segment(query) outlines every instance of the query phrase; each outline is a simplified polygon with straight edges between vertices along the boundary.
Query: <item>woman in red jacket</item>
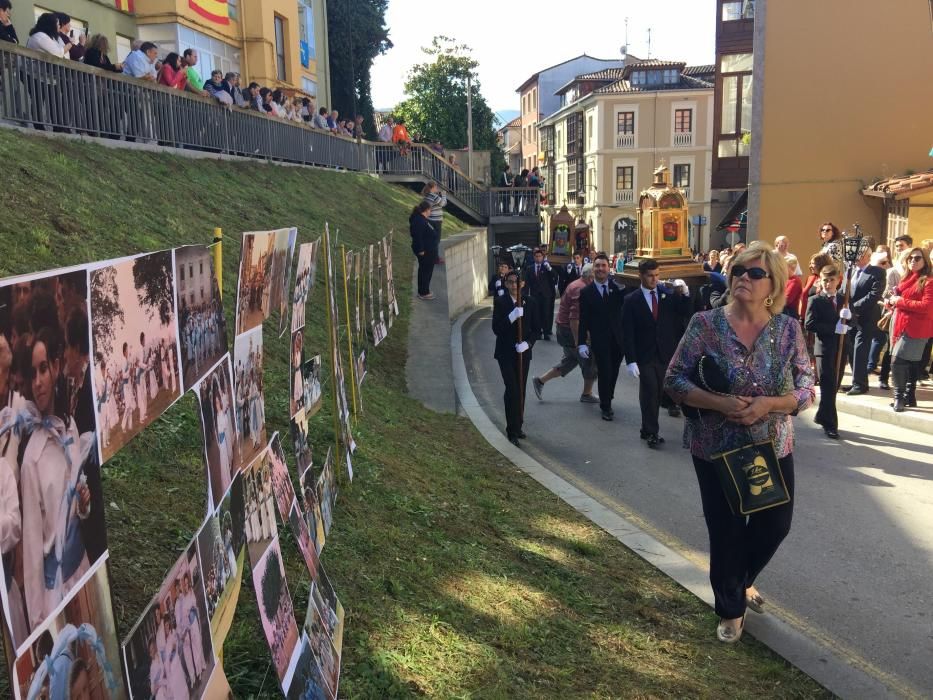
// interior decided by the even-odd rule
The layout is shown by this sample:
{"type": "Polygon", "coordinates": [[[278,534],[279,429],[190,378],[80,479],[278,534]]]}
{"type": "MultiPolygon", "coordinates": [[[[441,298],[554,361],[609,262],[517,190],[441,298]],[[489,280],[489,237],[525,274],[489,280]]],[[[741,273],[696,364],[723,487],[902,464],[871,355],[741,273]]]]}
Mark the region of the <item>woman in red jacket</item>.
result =
{"type": "Polygon", "coordinates": [[[800,300],[802,295],[802,285],[801,278],[796,273],[798,266],[798,259],[793,254],[787,254],[784,259],[788,266],[788,278],[785,287],[785,293],[786,301],[783,313],[796,319],[800,320],[799,309],[800,300]]]}
{"type": "Polygon", "coordinates": [[[930,259],[922,248],[913,248],[907,256],[907,274],[896,287],[893,294],[886,302],[886,306],[894,310],[891,342],[893,346],[891,376],[894,387],[894,412],[902,412],[907,407],[916,407],[916,385],[920,371],[920,363],[927,340],[933,336],[933,286],[929,279],[931,268],[930,259]]]}

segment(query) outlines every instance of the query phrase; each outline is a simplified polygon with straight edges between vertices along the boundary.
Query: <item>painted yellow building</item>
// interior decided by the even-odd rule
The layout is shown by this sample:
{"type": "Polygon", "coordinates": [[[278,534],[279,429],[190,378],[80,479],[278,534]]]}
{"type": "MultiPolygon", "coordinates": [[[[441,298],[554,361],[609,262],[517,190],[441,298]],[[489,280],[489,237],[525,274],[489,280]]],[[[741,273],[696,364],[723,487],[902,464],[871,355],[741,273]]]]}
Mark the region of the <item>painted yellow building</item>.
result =
{"type": "Polygon", "coordinates": [[[136,0],[135,6],[139,40],[156,42],[162,55],[170,51],[181,52],[190,47],[199,52],[199,68],[202,76],[209,77],[212,70],[240,72],[243,85],[253,81],[268,87],[281,87],[315,97],[319,106],[330,105],[330,94],[327,37],[327,0],[136,0]]]}
{"type": "MultiPolygon", "coordinates": [[[[928,0],[854,4],[848,0],[756,0],[754,14],[754,85],[748,220],[749,238],[771,240],[780,233],[789,236],[793,253],[806,257],[818,250],[818,226],[828,219],[844,229],[856,222],[879,242],[886,237],[882,219],[884,211],[879,198],[862,195],[862,190],[877,180],[927,170],[931,166],[930,149],[933,144],[933,93],[929,86],[933,71],[933,8],[928,0]]],[[[915,239],[933,236],[912,231],[915,239]]]]}
{"type": "Polygon", "coordinates": [[[690,246],[707,249],[709,222],[712,217],[710,189],[713,103],[712,66],[688,67],[682,62],[650,60],[578,76],[559,90],[564,106],[540,123],[539,138],[545,161],[543,168],[548,204],[544,209],[545,231],[549,230],[547,219],[565,203],[576,216],[591,226],[595,248],[613,253],[635,248],[633,234],[639,193],[651,184],[653,171],[662,162],[669,167],[675,185],[684,189],[692,217],[702,217],[702,227],[692,225],[690,246]]]}

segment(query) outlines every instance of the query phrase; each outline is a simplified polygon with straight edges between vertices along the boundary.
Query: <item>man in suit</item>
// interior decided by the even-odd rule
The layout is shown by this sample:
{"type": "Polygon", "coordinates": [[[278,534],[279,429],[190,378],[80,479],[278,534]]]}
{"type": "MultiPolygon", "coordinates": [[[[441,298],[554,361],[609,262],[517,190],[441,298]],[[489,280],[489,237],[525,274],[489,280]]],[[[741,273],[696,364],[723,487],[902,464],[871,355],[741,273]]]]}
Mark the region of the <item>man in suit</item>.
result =
{"type": "MultiPolygon", "coordinates": [[[[664,375],[679,340],[685,319],[690,315],[691,305],[686,284],[679,279],[670,293],[659,288],[659,264],[655,259],[645,258],[638,263],[641,286],[626,297],[622,312],[622,320],[625,355],[628,373],[639,380],[639,400],[642,420],[640,436],[653,449],[665,441],[659,435],[658,415],[663,393],[664,375]]],[[[670,413],[679,415],[675,405],[670,413]]]]}
{"type": "Polygon", "coordinates": [[[554,316],[556,272],[545,258],[544,249],[536,248],[533,253],[533,262],[527,266],[523,276],[527,283],[530,296],[534,299],[538,317],[537,321],[544,340],[550,340],[554,316]]]}
{"type": "Polygon", "coordinates": [[[598,253],[593,263],[594,282],[582,291],[580,297],[579,345],[578,352],[586,360],[591,351],[596,360],[598,388],[602,420],[613,421],[612,399],[623,355],[622,307],[625,293],[610,277],[610,263],[606,253],[598,253]]]}
{"type": "Polygon", "coordinates": [[[850,307],[853,313],[853,322],[856,332],[847,337],[847,352],[852,366],[853,380],[851,388],[847,391],[847,395],[857,395],[867,393],[869,387],[868,376],[868,365],[871,342],[878,332],[877,323],[881,315],[880,301],[885,287],[885,274],[882,268],[869,264],[873,246],[868,245],[864,249],[851,274],[850,307]]]}
{"type": "Polygon", "coordinates": [[[567,287],[574,281],[581,277],[584,263],[583,260],[583,255],[580,251],[573,254],[573,260],[562,268],[558,281],[558,294],[562,297],[567,287]]]}
{"type": "Polygon", "coordinates": [[[522,429],[525,395],[533,345],[540,332],[534,300],[524,289],[521,293],[521,305],[517,301],[520,285],[519,274],[511,271],[505,278],[506,293],[494,298],[492,325],[496,340],[494,357],[498,362],[505,386],[504,398],[506,419],[506,433],[510,442],[519,447],[519,439],[527,437],[522,429]]]}
{"type": "Polygon", "coordinates": [[[836,394],[839,382],[836,363],[839,335],[844,335],[852,328],[848,325],[840,323],[840,319],[847,320],[852,318],[851,310],[843,307],[844,296],[837,291],[840,276],[839,269],[834,263],[823,267],[820,272],[821,292],[811,297],[808,303],[805,321],[805,329],[815,334],[814,350],[820,387],[820,404],[814,421],[823,427],[825,435],[832,439],[839,439],[838,426],[838,416],[836,408],[836,394]]]}

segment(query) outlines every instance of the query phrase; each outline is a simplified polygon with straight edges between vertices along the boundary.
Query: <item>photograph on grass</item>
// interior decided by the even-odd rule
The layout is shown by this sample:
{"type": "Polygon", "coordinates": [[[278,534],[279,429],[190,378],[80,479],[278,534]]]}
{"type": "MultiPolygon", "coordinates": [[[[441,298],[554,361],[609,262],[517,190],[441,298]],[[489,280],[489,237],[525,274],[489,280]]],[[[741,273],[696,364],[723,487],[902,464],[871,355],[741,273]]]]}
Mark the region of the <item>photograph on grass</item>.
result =
{"type": "Polygon", "coordinates": [[[292,504],[295,499],[295,493],[288,470],[284,453],[278,433],[272,436],[269,448],[264,455],[268,462],[270,470],[273,490],[279,512],[283,522],[287,519],[292,504]]]}
{"type": "Polygon", "coordinates": [[[215,665],[215,659],[196,537],[188,546],[170,570],[159,590],[123,644],[123,649],[131,698],[200,698],[207,686],[215,665]]]}
{"type": "Polygon", "coordinates": [[[178,317],[178,329],[184,389],[189,389],[229,350],[226,322],[217,278],[215,272],[212,248],[206,246],[186,246],[175,249],[175,271],[178,317]]]}
{"type": "Polygon", "coordinates": [[[251,465],[244,471],[245,532],[250,560],[254,565],[263,554],[277,533],[274,498],[271,475],[271,469],[266,450],[258,455],[251,465]]]}
{"type": "Polygon", "coordinates": [[[308,433],[308,424],[307,415],[305,410],[301,410],[290,419],[290,430],[292,441],[293,451],[295,455],[297,471],[300,474],[312,466],[312,451],[308,433]]]}
{"type": "Polygon", "coordinates": [[[280,294],[276,297],[279,321],[278,329],[280,338],[289,328],[292,297],[290,286],[290,276],[294,251],[298,232],[296,227],[277,231],[276,247],[280,247],[280,240],[284,237],[286,241],[285,267],[280,294]]]}
{"type": "Polygon", "coordinates": [[[335,503],[337,492],[333,455],[333,451],[330,447],[319,478],[316,484],[316,491],[320,505],[321,510],[323,527],[325,535],[329,533],[332,522],[333,507],[335,503]]]}
{"type": "Polygon", "coordinates": [[[197,536],[198,547],[211,633],[215,649],[221,649],[232,624],[239,595],[245,565],[246,551],[244,489],[244,476],[238,473],[216,511],[206,520],[197,536]]]}
{"type": "Polygon", "coordinates": [[[254,561],[252,573],[253,583],[264,634],[272,655],[273,664],[280,684],[284,683],[292,656],[298,643],[299,634],[292,602],[287,585],[284,567],[280,550],[278,537],[275,537],[266,548],[261,557],[254,561]]]}
{"type": "Polygon", "coordinates": [[[292,229],[281,229],[272,231],[243,233],[237,292],[236,333],[240,334],[261,325],[275,311],[282,312],[288,275],[287,266],[292,229]]]}
{"type": "Polygon", "coordinates": [[[394,281],[393,258],[392,245],[393,235],[391,233],[385,237],[386,267],[386,278],[388,307],[394,317],[399,315],[399,307],[397,299],[394,281]]]}
{"type": "Polygon", "coordinates": [[[233,371],[237,422],[237,430],[240,438],[241,458],[240,466],[250,463],[254,458],[266,445],[265,409],[264,405],[263,346],[262,327],[261,326],[236,337],[234,344],[233,371]]]}
{"type": "Polygon", "coordinates": [[[303,631],[309,638],[313,655],[319,666],[326,685],[331,693],[332,697],[336,697],[339,678],[340,656],[332,643],[330,630],[323,620],[321,611],[313,601],[313,597],[309,603],[303,631]]]}
{"type": "Polygon", "coordinates": [[[21,278],[0,287],[0,500],[3,504],[2,566],[5,584],[0,587],[4,617],[16,651],[21,651],[30,633],[44,624],[90,569],[106,555],[107,543],[91,371],[87,270],[81,269],[21,278]]]}
{"type": "Polygon", "coordinates": [[[317,491],[315,476],[310,466],[300,477],[299,486],[301,493],[303,515],[308,526],[309,535],[314,543],[317,552],[320,553],[325,543],[325,536],[323,515],[317,491]]]}
{"type": "Polygon", "coordinates": [[[287,700],[330,700],[336,696],[331,694],[312,652],[311,643],[307,635],[303,633],[298,651],[294,669],[286,694],[287,700]]]}
{"type": "Polygon", "coordinates": [[[213,510],[227,491],[241,464],[239,435],[236,429],[237,424],[233,398],[231,369],[229,355],[224,355],[221,359],[194,388],[199,401],[210,492],[210,509],[213,510]]]}
{"type": "Polygon", "coordinates": [[[321,368],[321,355],[315,355],[304,362],[301,368],[303,389],[304,391],[304,408],[307,418],[314,416],[320,410],[322,403],[321,368]]]}
{"type": "Polygon", "coordinates": [[[287,516],[292,533],[308,569],[310,577],[316,576],[319,559],[316,544],[312,538],[308,523],[303,514],[296,498],[292,504],[287,516]]]}
{"type": "Polygon", "coordinates": [[[290,368],[291,384],[290,411],[289,415],[293,415],[304,408],[305,404],[304,397],[304,387],[302,369],[304,362],[304,337],[303,330],[299,330],[292,333],[290,348],[290,368]]]}
{"type": "Polygon", "coordinates": [[[310,595],[309,610],[312,602],[320,612],[322,621],[327,631],[328,636],[334,646],[338,656],[342,654],[342,644],[345,616],[345,611],[322,565],[319,564],[317,575],[313,577],[310,595]]]}
{"type": "Polygon", "coordinates": [[[318,242],[301,244],[298,249],[296,275],[292,298],[291,327],[292,332],[302,329],[306,322],[306,303],[314,283],[318,242]]]}
{"type": "Polygon", "coordinates": [[[95,373],[112,391],[98,389],[97,411],[102,464],[167,409],[182,394],[177,342],[174,271],[172,251],[164,251],[122,260],[91,270],[90,297],[95,373]]]}
{"type": "Polygon", "coordinates": [[[12,675],[15,696],[23,700],[30,698],[89,698],[108,700],[116,700],[127,697],[120,661],[120,649],[116,634],[106,562],[104,558],[88,575],[82,586],[75,590],[69,601],[32,636],[28,645],[17,658],[12,675]]]}

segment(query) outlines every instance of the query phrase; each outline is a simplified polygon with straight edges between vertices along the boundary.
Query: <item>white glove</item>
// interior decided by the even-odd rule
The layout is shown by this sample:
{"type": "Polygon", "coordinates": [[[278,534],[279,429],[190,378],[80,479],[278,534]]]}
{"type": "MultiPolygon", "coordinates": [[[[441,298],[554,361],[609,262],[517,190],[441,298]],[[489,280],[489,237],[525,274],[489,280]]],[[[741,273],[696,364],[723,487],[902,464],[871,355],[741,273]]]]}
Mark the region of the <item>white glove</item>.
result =
{"type": "Polygon", "coordinates": [[[640,372],[637,363],[632,363],[627,364],[627,371],[632,377],[636,379],[640,377],[640,372]]]}
{"type": "Polygon", "coordinates": [[[839,315],[840,319],[848,321],[852,318],[852,313],[851,309],[845,307],[840,310],[839,315]]]}
{"type": "Polygon", "coordinates": [[[518,306],[514,308],[510,313],[508,317],[511,323],[513,323],[519,318],[523,316],[523,307],[518,306]]]}
{"type": "Polygon", "coordinates": [[[585,359],[589,359],[590,354],[589,349],[587,345],[578,345],[578,352],[581,358],[585,359]]]}
{"type": "Polygon", "coordinates": [[[545,270],[550,271],[551,269],[550,263],[548,261],[544,261],[543,266],[545,270]]]}
{"type": "Polygon", "coordinates": [[[850,331],[852,327],[847,325],[841,321],[836,324],[835,333],[837,334],[844,335],[850,331]]]}
{"type": "Polygon", "coordinates": [[[686,283],[683,279],[675,279],[672,285],[676,288],[682,288],[682,292],[684,296],[689,297],[690,293],[689,289],[686,283]]]}
{"type": "Polygon", "coordinates": [[[530,348],[527,342],[523,341],[523,342],[515,344],[515,348],[516,352],[520,354],[524,352],[530,348]]]}

